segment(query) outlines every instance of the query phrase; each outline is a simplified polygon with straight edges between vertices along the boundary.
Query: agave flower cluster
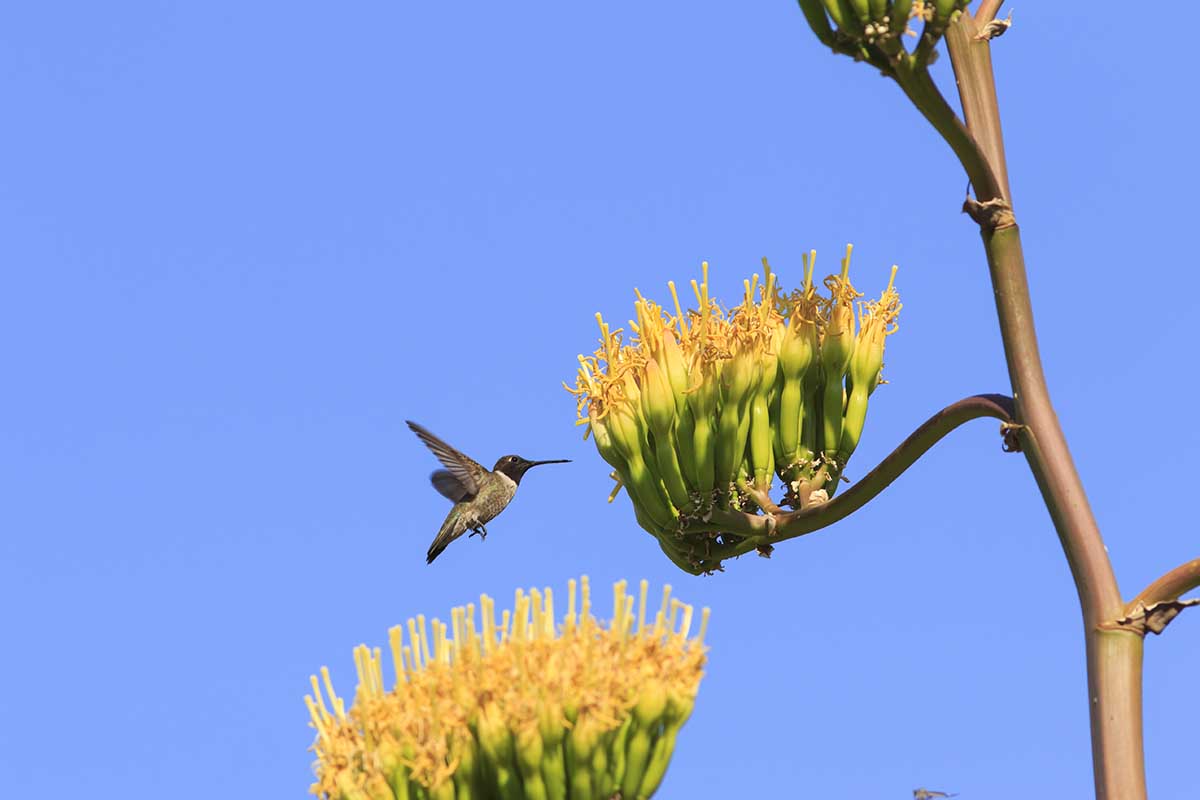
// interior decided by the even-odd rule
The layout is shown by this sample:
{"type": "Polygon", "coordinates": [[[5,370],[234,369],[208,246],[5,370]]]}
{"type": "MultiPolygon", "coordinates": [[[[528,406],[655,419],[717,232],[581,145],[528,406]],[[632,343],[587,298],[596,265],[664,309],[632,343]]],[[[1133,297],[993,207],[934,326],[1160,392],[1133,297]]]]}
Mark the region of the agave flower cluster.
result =
{"type": "Polygon", "coordinates": [[[650,798],[663,779],[679,730],[693,709],[705,659],[703,640],[709,609],[702,613],[698,635],[689,639],[694,609],[672,598],[667,585],[656,617],[647,621],[647,583],[642,580],[637,604],[622,581],[614,585],[614,612],[610,625],[602,626],[592,617],[588,579],[569,582],[568,609],[560,627],[556,625],[552,590],[517,592],[513,612],[506,610],[497,624],[493,599],[481,596],[479,625],[474,604],[452,610],[450,627],[434,619],[429,632],[423,615],[397,628],[388,632],[396,680],[386,687],[381,650],[360,645],[354,652],[359,680],[350,709],[334,691],[328,669],[311,678],[313,693],[305,698],[317,736],[314,794],[333,800],[491,800],[566,800],[650,798]]]}
{"type": "Polygon", "coordinates": [[[719,568],[712,544],[729,545],[737,535],[688,529],[696,520],[707,521],[713,508],[775,515],[783,504],[797,510],[829,500],[863,431],[869,397],[880,383],[886,337],[894,331],[901,306],[893,277],[877,301],[865,301],[849,280],[849,245],[839,273],[826,277],[823,296],[813,282],[815,251],[806,256],[804,286],[785,293],[764,258],[764,278],[745,281],[742,302],[728,311],[709,295],[707,263],[700,282],[692,281],[697,307],[684,311],[672,282],[673,314],[637,292],[636,321],[629,321],[630,336],[607,325],[599,314],[600,346],[591,356],[580,356],[575,387],[565,387],[576,396],[578,414],[617,482],[630,495],[639,524],[657,538],[666,555],[689,573],[719,568]],[[778,476],[785,491],[778,504],[770,497],[778,476]]]}
{"type": "Polygon", "coordinates": [[[910,25],[920,24],[918,51],[923,61],[932,55],[925,52],[935,44],[955,18],[968,4],[968,0],[799,0],[799,4],[809,25],[821,40],[838,51],[869,62],[888,71],[896,64],[908,58],[908,53],[901,42],[902,35],[919,36],[910,25]]]}

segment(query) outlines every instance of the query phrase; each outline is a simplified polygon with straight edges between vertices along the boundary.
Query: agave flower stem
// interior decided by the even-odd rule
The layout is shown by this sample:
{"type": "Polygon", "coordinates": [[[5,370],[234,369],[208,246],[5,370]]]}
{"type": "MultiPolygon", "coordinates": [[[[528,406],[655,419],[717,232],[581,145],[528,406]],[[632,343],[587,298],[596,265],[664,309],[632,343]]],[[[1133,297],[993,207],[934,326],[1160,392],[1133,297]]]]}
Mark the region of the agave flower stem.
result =
{"type": "MultiPolygon", "coordinates": [[[[1146,797],[1141,705],[1142,639],[1134,630],[1113,628],[1126,611],[1107,552],[1049,395],[1039,353],[1019,230],[1012,209],[988,39],[976,38],[975,20],[964,10],[946,36],[967,122],[962,125],[923,69],[899,84],[952,148],[974,185],[977,199],[964,205],[981,230],[1020,427],[1016,434],[1060,539],[1075,582],[1084,621],[1095,784],[1097,798],[1139,800],[1146,797]]],[[[994,14],[995,3],[986,3],[983,15],[994,14]]]]}
{"type": "MultiPolygon", "coordinates": [[[[976,395],[957,402],[939,411],[917,429],[874,469],[838,497],[824,504],[776,516],[774,520],[776,527],[771,543],[805,535],[837,522],[860,508],[880,493],[939,441],[956,428],[974,419],[989,417],[1010,423],[1013,418],[1013,400],[1005,395],[976,395]]],[[[770,522],[767,517],[736,511],[713,510],[706,520],[693,520],[683,532],[722,531],[748,537],[747,541],[729,547],[713,546],[710,558],[725,558],[752,551],[770,535],[770,522]]]]}
{"type": "Polygon", "coordinates": [[[1184,594],[1200,587],[1200,558],[1196,558],[1175,568],[1154,581],[1133,599],[1127,606],[1127,611],[1131,611],[1139,605],[1146,607],[1159,603],[1176,601],[1184,594]]]}
{"type": "Polygon", "coordinates": [[[1102,626],[1123,616],[1125,608],[1108,555],[1050,399],[1040,361],[1018,227],[1014,225],[983,233],[1014,395],[1018,400],[1016,416],[1022,426],[1017,436],[1059,536],[1076,585],[1085,625],[1096,790],[1098,798],[1138,800],[1146,798],[1141,707],[1142,638],[1131,630],[1103,630],[1102,626]]]}
{"type": "Polygon", "coordinates": [[[739,482],[739,489],[748,496],[765,512],[770,515],[777,516],[781,515],[785,513],[770,497],[767,491],[747,482],[739,482]]]}

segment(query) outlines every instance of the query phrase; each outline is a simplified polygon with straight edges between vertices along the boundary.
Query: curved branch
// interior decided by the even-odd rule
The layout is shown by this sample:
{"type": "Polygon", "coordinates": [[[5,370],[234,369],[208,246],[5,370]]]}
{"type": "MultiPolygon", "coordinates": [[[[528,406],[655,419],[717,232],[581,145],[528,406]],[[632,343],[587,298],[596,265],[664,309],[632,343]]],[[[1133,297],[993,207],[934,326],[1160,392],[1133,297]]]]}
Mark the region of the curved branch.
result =
{"type": "Polygon", "coordinates": [[[895,69],[894,75],[897,83],[917,108],[941,135],[957,156],[974,188],[978,201],[983,203],[1004,197],[1004,192],[987,156],[973,135],[955,113],[925,68],[917,66],[914,59],[900,59],[895,69]]]}
{"type": "Polygon", "coordinates": [[[1200,557],[1178,566],[1151,583],[1127,605],[1127,613],[1141,605],[1148,609],[1156,604],[1178,600],[1180,596],[1200,587],[1200,557]]]}
{"type": "Polygon", "coordinates": [[[777,539],[783,540],[806,534],[840,520],[864,505],[880,493],[939,441],[956,428],[969,421],[982,417],[989,417],[1010,423],[1015,421],[1014,403],[1012,397],[996,394],[986,394],[965,398],[939,411],[918,428],[874,469],[834,500],[813,508],[792,512],[779,519],[777,539]]]}
{"type": "Polygon", "coordinates": [[[798,537],[828,526],[853,513],[879,494],[939,441],[956,428],[969,421],[982,417],[991,417],[1006,422],[1014,422],[1014,404],[1011,397],[997,394],[986,394],[965,398],[939,411],[918,428],[875,468],[843,493],[827,503],[773,517],[736,511],[713,510],[706,520],[690,523],[683,533],[712,532],[727,532],[749,537],[746,541],[724,547],[712,547],[708,557],[722,559],[747,553],[761,545],[798,537]]]}

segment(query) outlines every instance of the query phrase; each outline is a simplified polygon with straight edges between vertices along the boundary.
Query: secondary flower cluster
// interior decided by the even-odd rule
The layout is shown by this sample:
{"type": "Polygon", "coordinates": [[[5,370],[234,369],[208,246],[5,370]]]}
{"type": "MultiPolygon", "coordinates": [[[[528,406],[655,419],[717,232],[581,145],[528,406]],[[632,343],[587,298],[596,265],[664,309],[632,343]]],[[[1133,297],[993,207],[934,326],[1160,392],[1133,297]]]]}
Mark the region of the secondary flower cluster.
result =
{"type": "Polygon", "coordinates": [[[836,48],[872,62],[876,56],[894,58],[904,52],[898,38],[904,34],[917,35],[908,25],[913,21],[923,23],[922,38],[934,39],[941,36],[947,27],[968,4],[968,0],[799,0],[801,8],[809,24],[823,41],[834,44],[836,48]]]}
{"type": "Polygon", "coordinates": [[[311,679],[313,693],[305,698],[317,734],[315,795],[333,800],[461,800],[489,798],[548,800],[651,797],[663,779],[678,732],[692,711],[705,660],[703,641],[709,609],[701,615],[698,635],[689,639],[694,609],[672,598],[666,586],[657,615],[647,620],[647,582],[642,580],[636,605],[623,580],[614,585],[614,612],[610,625],[602,626],[592,617],[588,578],[569,582],[568,611],[557,628],[552,590],[516,592],[514,611],[505,610],[498,624],[492,598],[481,595],[479,624],[472,604],[452,610],[450,627],[434,619],[428,632],[424,615],[409,621],[388,631],[396,681],[386,689],[380,648],[357,647],[354,652],[359,679],[351,708],[334,691],[327,667],[311,679]]]}
{"type": "Polygon", "coordinates": [[[804,286],[789,293],[782,290],[764,258],[765,278],[745,281],[742,302],[728,311],[709,295],[707,263],[700,282],[692,281],[697,307],[684,311],[672,282],[673,314],[637,292],[636,321],[629,321],[631,337],[605,323],[599,313],[600,345],[593,355],[580,357],[574,393],[581,424],[586,424],[601,456],[613,467],[614,480],[629,493],[640,525],[658,538],[665,553],[687,571],[714,568],[705,558],[715,537],[727,545],[732,537],[712,532],[687,534],[688,523],[707,519],[712,508],[771,513],[780,511],[769,495],[778,475],[786,491],[779,504],[800,508],[826,501],[836,490],[842,471],[861,438],[869,397],[880,383],[886,337],[894,331],[901,306],[893,278],[877,300],[863,302],[849,279],[849,245],[839,273],[824,279],[825,296],[813,284],[815,251],[806,256],[804,286]]]}

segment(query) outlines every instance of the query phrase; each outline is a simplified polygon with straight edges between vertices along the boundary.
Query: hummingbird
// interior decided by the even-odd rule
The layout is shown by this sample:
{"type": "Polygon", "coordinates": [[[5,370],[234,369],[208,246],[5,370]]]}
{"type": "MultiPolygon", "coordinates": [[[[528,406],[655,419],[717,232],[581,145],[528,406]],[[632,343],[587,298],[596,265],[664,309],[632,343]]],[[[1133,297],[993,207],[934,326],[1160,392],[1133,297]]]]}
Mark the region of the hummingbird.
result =
{"type": "Polygon", "coordinates": [[[519,483],[527,470],[535,466],[554,463],[569,463],[566,459],[532,461],[517,455],[502,456],[490,471],[448,444],[417,423],[406,421],[407,425],[435,455],[445,468],[434,471],[430,479],[435,489],[454,504],[427,552],[427,563],[432,563],[449,544],[468,530],[472,530],[471,536],[478,534],[483,542],[486,538],[485,525],[501,513],[514,497],[519,483]]]}

